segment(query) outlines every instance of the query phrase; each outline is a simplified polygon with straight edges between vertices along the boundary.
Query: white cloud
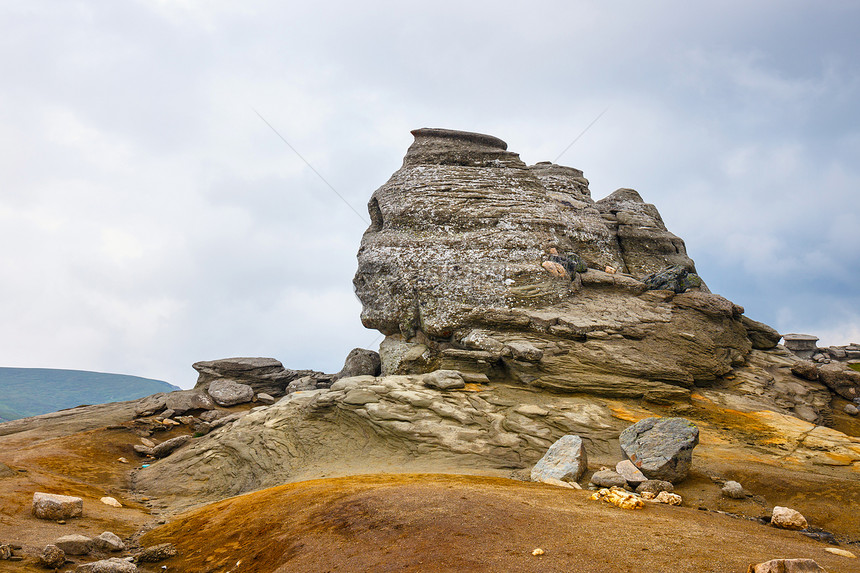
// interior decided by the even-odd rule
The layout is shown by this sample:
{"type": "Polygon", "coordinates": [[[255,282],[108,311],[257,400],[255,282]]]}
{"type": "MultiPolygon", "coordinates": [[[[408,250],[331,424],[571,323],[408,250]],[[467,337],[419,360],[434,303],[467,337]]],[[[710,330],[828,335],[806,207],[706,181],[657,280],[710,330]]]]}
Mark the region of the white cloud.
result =
{"type": "Polygon", "coordinates": [[[254,113],[255,108],[362,214],[370,194],[399,166],[415,127],[433,126],[485,131],[505,139],[528,163],[553,158],[608,105],[610,109],[561,160],[584,170],[597,199],[624,185],[636,188],[660,209],[670,229],[685,239],[707,281],[763,319],[776,321],[782,306],[796,309],[778,327],[853,331],[857,317],[839,310],[857,301],[860,127],[855,104],[860,87],[856,34],[819,34],[808,22],[821,22],[840,32],[858,9],[849,3],[811,9],[801,2],[685,6],[635,3],[539,2],[526,9],[515,3],[445,1],[418,6],[392,2],[304,4],[173,1],[47,3],[5,2],[0,17],[6,31],[0,41],[0,177],[0,243],[0,266],[13,270],[0,284],[0,364],[118,371],[193,384],[193,361],[240,354],[273,355],[289,366],[336,370],[351,347],[371,344],[378,334],[362,329],[351,285],[363,223],[254,113]]]}

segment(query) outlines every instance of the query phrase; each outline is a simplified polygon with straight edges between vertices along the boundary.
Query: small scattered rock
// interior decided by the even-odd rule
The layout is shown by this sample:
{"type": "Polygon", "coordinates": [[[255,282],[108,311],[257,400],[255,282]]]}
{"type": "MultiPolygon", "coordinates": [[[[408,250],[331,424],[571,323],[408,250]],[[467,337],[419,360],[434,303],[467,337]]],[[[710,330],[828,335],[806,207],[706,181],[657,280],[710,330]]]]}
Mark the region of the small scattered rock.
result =
{"type": "Polygon", "coordinates": [[[113,497],[107,496],[100,498],[100,502],[106,505],[119,508],[123,507],[121,503],[113,497]]]}
{"type": "Polygon", "coordinates": [[[733,499],[744,499],[746,495],[744,490],[740,483],[735,481],[726,481],[721,490],[723,496],[733,499]]]}
{"type": "Polygon", "coordinates": [[[541,548],[537,548],[532,551],[532,555],[535,556],[539,556],[545,554],[545,551],[541,548]]]}
{"type": "Polygon", "coordinates": [[[111,558],[81,565],[75,569],[76,573],[135,573],[139,570],[134,563],[120,558],[111,558]]]}
{"type": "Polygon", "coordinates": [[[266,393],[258,393],[256,396],[256,400],[262,404],[270,405],[274,403],[276,400],[274,397],[266,393]]]}
{"type": "Polygon", "coordinates": [[[818,565],[813,559],[775,559],[767,562],[749,566],[747,573],[825,573],[825,570],[818,565]]]}
{"type": "Polygon", "coordinates": [[[140,440],[143,445],[149,448],[152,448],[156,446],[155,442],[143,436],[140,440]]]}
{"type": "Polygon", "coordinates": [[[612,470],[607,469],[603,469],[596,472],[591,476],[590,480],[594,485],[605,488],[610,488],[614,487],[623,488],[627,485],[627,481],[623,476],[612,470]]]}
{"type": "Polygon", "coordinates": [[[545,455],[535,465],[530,474],[532,481],[542,482],[546,478],[552,478],[566,482],[576,482],[581,478],[587,467],[587,457],[582,437],[574,435],[566,435],[557,440],[547,451],[545,455]]]}
{"type": "Polygon", "coordinates": [[[92,551],[93,547],[92,539],[83,535],[77,534],[72,534],[58,538],[54,544],[68,555],[87,555],[92,551]]]}
{"type": "Polygon", "coordinates": [[[439,390],[447,390],[465,388],[465,382],[459,372],[454,370],[437,370],[428,374],[423,377],[423,384],[427,387],[439,390]]]}
{"type": "Polygon", "coordinates": [[[680,495],[673,493],[662,491],[657,494],[653,499],[654,502],[659,503],[678,506],[682,505],[682,499],[680,495]]]}
{"type": "Polygon", "coordinates": [[[7,560],[11,558],[13,553],[10,545],[6,544],[0,544],[0,560],[7,560]]]}
{"type": "Polygon", "coordinates": [[[841,556],[854,559],[857,558],[855,554],[847,550],[842,549],[838,548],[829,547],[824,550],[830,553],[841,556]]]}
{"type": "Polygon", "coordinates": [[[228,379],[213,380],[209,385],[207,392],[218,405],[225,406],[230,406],[250,402],[253,398],[255,394],[253,389],[250,385],[238,383],[228,379]]]}
{"type": "Polygon", "coordinates": [[[66,559],[65,552],[55,545],[49,543],[43,550],[38,559],[38,564],[43,567],[53,569],[60,568],[64,564],[66,559]]]}
{"type": "Polygon", "coordinates": [[[656,495],[661,492],[665,491],[670,493],[674,491],[673,483],[662,480],[648,480],[638,485],[635,492],[640,494],[649,493],[656,495]]]}
{"type": "Polygon", "coordinates": [[[152,563],[161,561],[176,555],[177,551],[175,547],[172,543],[163,543],[143,549],[143,550],[135,555],[136,560],[139,562],[152,563]]]}
{"type": "Polygon", "coordinates": [[[67,519],[81,516],[83,512],[83,502],[81,498],[56,494],[38,492],[33,493],[32,512],[34,516],[40,519],[57,520],[67,519]]]}
{"type": "Polygon", "coordinates": [[[616,473],[617,473],[626,479],[627,483],[634,489],[649,479],[629,460],[624,460],[617,463],[615,469],[616,473]]]}
{"type": "Polygon", "coordinates": [[[125,549],[125,546],[122,540],[112,532],[106,531],[93,539],[93,548],[105,551],[121,551],[125,549]]]}
{"type": "Polygon", "coordinates": [[[847,414],[852,416],[856,416],[860,414],[860,410],[857,406],[852,403],[847,403],[844,407],[843,411],[847,414]]]}
{"type": "Polygon", "coordinates": [[[774,506],[771,518],[771,525],[779,528],[793,530],[799,530],[806,529],[808,525],[807,521],[803,515],[794,509],[778,506],[774,506]]]}

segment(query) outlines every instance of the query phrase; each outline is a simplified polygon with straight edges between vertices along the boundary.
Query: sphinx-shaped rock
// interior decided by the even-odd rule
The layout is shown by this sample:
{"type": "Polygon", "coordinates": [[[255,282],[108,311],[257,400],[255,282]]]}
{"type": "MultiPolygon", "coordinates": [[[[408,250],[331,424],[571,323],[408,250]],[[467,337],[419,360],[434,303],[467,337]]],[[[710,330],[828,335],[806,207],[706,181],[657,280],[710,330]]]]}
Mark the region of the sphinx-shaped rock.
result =
{"type": "Polygon", "coordinates": [[[362,323],[387,335],[380,348],[383,374],[423,373],[438,369],[454,369],[543,388],[664,401],[686,396],[694,384],[716,380],[743,363],[753,346],[742,308],[711,292],[698,280],[672,290],[650,290],[642,279],[671,266],[695,274],[695,265],[687,255],[683,241],[667,230],[658,211],[631,189],[621,189],[594,203],[582,171],[549,163],[526,166],[501,140],[490,136],[439,129],[419,129],[400,169],[371,197],[368,206],[372,223],[362,238],[354,287],[363,305],[362,323]]]}

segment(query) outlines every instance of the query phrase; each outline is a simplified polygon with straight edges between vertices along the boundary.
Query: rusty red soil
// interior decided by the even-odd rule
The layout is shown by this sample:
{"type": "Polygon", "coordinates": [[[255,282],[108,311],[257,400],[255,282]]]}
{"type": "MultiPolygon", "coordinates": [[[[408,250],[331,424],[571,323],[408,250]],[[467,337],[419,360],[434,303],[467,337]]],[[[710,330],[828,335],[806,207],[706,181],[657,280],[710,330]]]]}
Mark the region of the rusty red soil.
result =
{"type": "Polygon", "coordinates": [[[644,510],[630,511],[590,499],[590,492],[496,478],[436,474],[376,475],[297,482],[225,500],[187,513],[144,536],[145,545],[172,541],[178,548],[178,556],[162,563],[174,572],[213,572],[498,571],[592,573],[628,571],[703,572],[745,572],[748,565],[780,557],[811,557],[830,571],[860,571],[860,562],[824,552],[826,545],[790,531],[779,530],[753,521],[690,508],[649,504],[644,510]],[[532,555],[538,547],[545,552],[539,556],[532,555]]]}

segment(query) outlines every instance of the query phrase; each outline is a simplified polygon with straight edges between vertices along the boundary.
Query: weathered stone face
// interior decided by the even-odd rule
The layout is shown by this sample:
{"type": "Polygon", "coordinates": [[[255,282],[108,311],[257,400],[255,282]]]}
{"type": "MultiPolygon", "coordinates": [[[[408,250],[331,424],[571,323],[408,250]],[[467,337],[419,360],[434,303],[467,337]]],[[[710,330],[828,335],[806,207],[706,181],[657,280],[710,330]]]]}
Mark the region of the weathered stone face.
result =
{"type": "Polygon", "coordinates": [[[547,163],[527,167],[501,140],[485,135],[434,129],[414,130],[415,139],[400,168],[369,200],[371,223],[362,240],[354,286],[363,305],[362,324],[388,335],[380,349],[383,374],[428,372],[437,369],[455,369],[547,388],[615,396],[645,396],[658,401],[686,396],[695,382],[715,380],[743,362],[753,346],[739,306],[709,292],[703,283],[683,293],[651,289],[641,279],[670,266],[696,272],[682,240],[668,232],[656,208],[630,189],[621,189],[595,204],[580,170],[547,163]]]}

